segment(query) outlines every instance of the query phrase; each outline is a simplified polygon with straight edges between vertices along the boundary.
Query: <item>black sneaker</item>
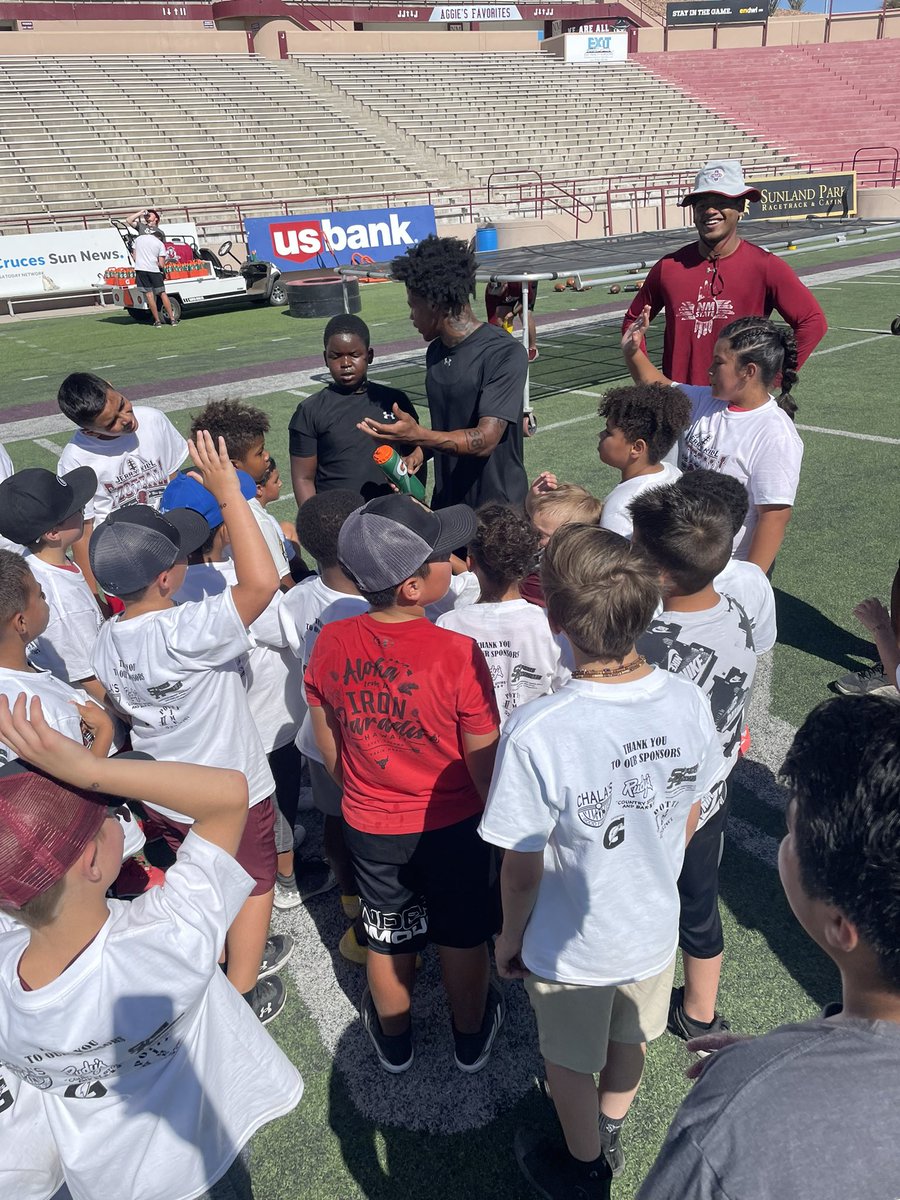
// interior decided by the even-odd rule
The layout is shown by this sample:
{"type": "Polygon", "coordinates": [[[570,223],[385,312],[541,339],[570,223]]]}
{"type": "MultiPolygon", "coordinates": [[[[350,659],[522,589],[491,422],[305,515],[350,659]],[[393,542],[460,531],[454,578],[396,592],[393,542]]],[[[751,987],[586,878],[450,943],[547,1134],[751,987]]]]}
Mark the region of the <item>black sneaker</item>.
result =
{"type": "Polygon", "coordinates": [[[272,975],[258,982],[245,998],[262,1024],[266,1025],[280,1013],[286,1002],[286,987],[278,975],[272,975]]]}
{"type": "Polygon", "coordinates": [[[502,992],[498,984],[492,980],[489,986],[481,1030],[476,1034],[459,1034],[454,1027],[455,1061],[457,1068],[466,1073],[476,1073],[483,1069],[490,1057],[493,1044],[505,1017],[505,1004],[502,992]]]}
{"type": "Polygon", "coordinates": [[[520,1129],[515,1133],[514,1150],[520,1170],[535,1192],[547,1200],[609,1200],[611,1175],[608,1164],[602,1157],[597,1164],[582,1164],[573,1159],[563,1144],[548,1137],[535,1137],[520,1129]]]}
{"type": "Polygon", "coordinates": [[[411,1031],[411,1027],[401,1035],[389,1036],[384,1033],[368,986],[364,992],[360,1007],[360,1015],[363,1026],[369,1037],[382,1068],[389,1073],[398,1074],[405,1072],[412,1065],[414,1054],[411,1031]]]}
{"type": "MultiPolygon", "coordinates": [[[[718,1033],[730,1032],[731,1028],[730,1023],[718,1013],[715,1014],[713,1022],[708,1026],[692,1020],[686,1016],[683,1005],[684,987],[672,989],[666,1030],[685,1041],[718,1033]]],[[[698,1057],[706,1057],[709,1052],[699,1050],[698,1057]]]]}
{"type": "Polygon", "coordinates": [[[612,1178],[615,1179],[620,1177],[624,1170],[625,1164],[625,1155],[620,1140],[617,1139],[613,1145],[609,1146],[601,1146],[601,1151],[610,1169],[612,1178]]]}
{"type": "Polygon", "coordinates": [[[276,972],[287,963],[294,951],[295,945],[293,938],[289,935],[283,934],[273,934],[267,939],[258,975],[258,981],[264,980],[276,972]]]}

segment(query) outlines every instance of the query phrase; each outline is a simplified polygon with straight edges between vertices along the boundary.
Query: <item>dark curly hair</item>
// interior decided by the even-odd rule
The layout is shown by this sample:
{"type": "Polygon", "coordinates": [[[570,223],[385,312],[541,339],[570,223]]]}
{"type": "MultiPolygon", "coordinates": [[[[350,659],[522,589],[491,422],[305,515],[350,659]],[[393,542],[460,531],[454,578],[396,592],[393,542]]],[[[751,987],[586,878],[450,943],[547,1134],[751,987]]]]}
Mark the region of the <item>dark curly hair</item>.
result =
{"type": "Polygon", "coordinates": [[[391,262],[392,277],[406,286],[409,291],[419,296],[446,315],[458,316],[475,293],[475,276],[477,263],[468,243],[456,238],[430,235],[391,262]]]}
{"type": "Polygon", "coordinates": [[[679,435],[690,422],[692,407],[690,399],[680,388],[660,383],[649,383],[615,388],[605,393],[599,407],[599,415],[611,422],[614,427],[620,429],[628,442],[632,444],[641,438],[646,444],[650,464],[657,464],[675,443],[679,435]]]}
{"type": "Polygon", "coordinates": [[[296,525],[301,545],[313,558],[320,569],[332,568],[338,564],[337,542],[340,530],[348,516],[362,505],[360,493],[348,489],[333,489],[310,496],[299,508],[296,525]]]}
{"type": "Polygon", "coordinates": [[[212,401],[192,419],[190,437],[194,440],[200,431],[207,430],[217,445],[219,436],[224,438],[228,455],[233,459],[243,459],[260,437],[264,437],[270,427],[269,419],[263,411],[244,404],[236,400],[212,401]]]}
{"type": "Polygon", "coordinates": [[[728,324],[718,336],[728,342],[736,355],[740,366],[745,367],[752,363],[758,366],[763,383],[768,387],[781,375],[781,392],[776,398],[778,404],[793,421],[799,407],[790,392],[798,380],[798,355],[796,341],[793,331],[789,326],[782,326],[761,317],[742,317],[728,324]]]}
{"type": "Polygon", "coordinates": [[[522,512],[506,505],[492,501],[482,506],[476,511],[477,525],[475,535],[468,547],[469,552],[480,570],[495,588],[506,587],[524,578],[534,567],[539,545],[539,534],[522,512]]]}
{"type": "Polygon", "coordinates": [[[900,992],[900,813],[896,799],[900,793],[900,703],[895,699],[870,695],[828,699],[810,713],[796,735],[781,770],[791,796],[790,824],[803,892],[810,898],[835,907],[849,919],[875,956],[883,982],[893,992],[900,992]]]}

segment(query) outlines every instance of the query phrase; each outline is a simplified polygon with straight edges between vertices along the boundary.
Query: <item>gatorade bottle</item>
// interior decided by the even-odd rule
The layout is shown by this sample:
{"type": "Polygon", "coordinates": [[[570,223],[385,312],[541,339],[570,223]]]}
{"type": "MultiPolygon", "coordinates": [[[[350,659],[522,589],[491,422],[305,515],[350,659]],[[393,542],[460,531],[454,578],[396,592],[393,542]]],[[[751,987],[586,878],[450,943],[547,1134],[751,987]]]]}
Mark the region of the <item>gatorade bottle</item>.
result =
{"type": "Polygon", "coordinates": [[[425,489],[416,477],[408,473],[405,463],[397,451],[386,445],[379,445],[373,453],[373,459],[386,476],[402,493],[409,494],[422,502],[425,498],[425,489]]]}

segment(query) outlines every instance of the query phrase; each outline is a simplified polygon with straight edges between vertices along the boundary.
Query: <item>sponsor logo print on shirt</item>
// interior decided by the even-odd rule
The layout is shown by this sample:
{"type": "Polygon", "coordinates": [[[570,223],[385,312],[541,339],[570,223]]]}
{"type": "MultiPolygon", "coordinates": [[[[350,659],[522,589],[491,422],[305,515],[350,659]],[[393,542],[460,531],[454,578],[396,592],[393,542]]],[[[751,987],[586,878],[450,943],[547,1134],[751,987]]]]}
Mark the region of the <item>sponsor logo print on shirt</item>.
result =
{"type": "Polygon", "coordinates": [[[602,793],[591,790],[577,794],[577,814],[580,821],[589,827],[598,828],[603,825],[610,806],[612,795],[612,783],[606,785],[602,793]]]}

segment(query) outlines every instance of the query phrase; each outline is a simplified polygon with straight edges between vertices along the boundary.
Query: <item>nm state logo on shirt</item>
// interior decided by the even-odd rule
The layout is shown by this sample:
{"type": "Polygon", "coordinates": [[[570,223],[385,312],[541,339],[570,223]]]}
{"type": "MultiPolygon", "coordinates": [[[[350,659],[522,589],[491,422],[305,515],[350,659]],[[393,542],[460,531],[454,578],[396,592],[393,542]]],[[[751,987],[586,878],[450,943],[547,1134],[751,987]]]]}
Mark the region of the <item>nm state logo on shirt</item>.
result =
{"type": "Polygon", "coordinates": [[[251,218],[246,220],[248,252],[259,259],[272,262],[284,271],[296,270],[324,257],[327,265],[349,265],[354,255],[358,264],[362,255],[370,262],[393,258],[436,231],[434,209],[428,205],[418,207],[266,218],[251,218]]]}

